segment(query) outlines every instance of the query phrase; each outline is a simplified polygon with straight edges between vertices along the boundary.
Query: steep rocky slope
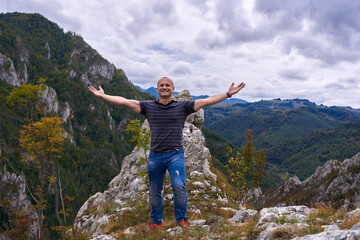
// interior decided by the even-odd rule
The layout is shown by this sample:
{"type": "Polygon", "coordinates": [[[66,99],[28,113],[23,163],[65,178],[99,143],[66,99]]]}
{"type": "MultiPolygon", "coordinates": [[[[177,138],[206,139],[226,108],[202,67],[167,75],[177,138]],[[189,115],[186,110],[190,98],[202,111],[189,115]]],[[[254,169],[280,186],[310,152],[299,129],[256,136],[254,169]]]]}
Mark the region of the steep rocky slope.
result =
{"type": "Polygon", "coordinates": [[[279,204],[285,205],[302,204],[310,206],[320,202],[325,203],[331,203],[336,209],[345,204],[360,204],[360,152],[354,156],[341,162],[336,160],[329,160],[324,165],[317,168],[314,174],[305,180],[301,182],[297,176],[292,177],[274,189],[271,190],[262,195],[258,194],[255,199],[252,200],[252,204],[259,209],[265,207],[273,206],[279,204]]]}

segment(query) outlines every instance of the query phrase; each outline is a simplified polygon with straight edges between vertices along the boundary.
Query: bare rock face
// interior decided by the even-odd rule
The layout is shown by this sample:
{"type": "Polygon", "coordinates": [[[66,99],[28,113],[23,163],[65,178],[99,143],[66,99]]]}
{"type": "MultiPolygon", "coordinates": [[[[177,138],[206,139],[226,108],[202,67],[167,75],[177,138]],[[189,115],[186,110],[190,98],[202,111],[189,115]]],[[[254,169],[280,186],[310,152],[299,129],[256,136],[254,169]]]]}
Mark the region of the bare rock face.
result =
{"type": "Polygon", "coordinates": [[[42,107],[44,114],[47,114],[52,112],[54,113],[58,113],[59,109],[59,103],[57,98],[57,94],[55,90],[54,89],[50,87],[46,87],[41,97],[41,100],[38,106],[38,107],[42,107]]]}
{"type": "Polygon", "coordinates": [[[74,39],[74,49],[71,54],[69,64],[71,66],[71,70],[69,72],[70,77],[73,78],[77,76],[81,77],[82,82],[87,86],[91,85],[96,86],[100,86],[103,82],[107,82],[111,81],[114,75],[116,70],[115,66],[104,59],[93,49],[87,43],[74,39]]]}
{"type": "MultiPolygon", "coordinates": [[[[144,178],[138,175],[148,167],[140,162],[140,157],[145,157],[149,154],[143,149],[135,148],[132,153],[123,159],[120,174],[113,179],[109,185],[109,189],[101,193],[96,194],[86,201],[77,214],[75,225],[85,231],[91,231],[94,237],[99,236],[101,228],[108,223],[111,213],[108,215],[95,213],[89,210],[95,208],[100,209],[105,204],[114,203],[118,208],[118,212],[124,209],[130,209],[141,201],[148,201],[148,187],[144,178]]],[[[211,203],[213,207],[220,208],[226,206],[228,201],[226,195],[216,184],[217,176],[211,172],[209,161],[211,156],[209,149],[205,147],[205,140],[200,129],[204,116],[203,109],[193,114],[189,115],[185,123],[183,131],[183,137],[184,151],[187,175],[188,205],[188,211],[201,214],[201,208],[208,207],[211,203]],[[197,200],[202,198],[202,202],[197,200]]],[[[189,91],[184,91],[175,97],[176,100],[186,100],[191,99],[189,91]]],[[[164,201],[173,201],[173,195],[171,190],[163,193],[164,201]]],[[[146,120],[142,126],[146,129],[150,128],[146,120]]],[[[164,184],[170,186],[170,180],[164,184]]],[[[169,179],[169,175],[165,178],[169,179]]]]}
{"type": "Polygon", "coordinates": [[[19,79],[17,74],[12,60],[1,53],[0,54],[0,78],[5,80],[7,82],[13,86],[20,86],[21,84],[21,80],[19,79]]]}
{"type": "Polygon", "coordinates": [[[266,207],[275,206],[279,204],[284,205],[304,204],[309,206],[309,205],[322,202],[325,203],[331,202],[336,209],[343,205],[345,199],[355,204],[359,202],[360,176],[360,152],[351,158],[344,160],[342,163],[336,160],[329,160],[324,165],[317,168],[314,174],[302,182],[296,177],[289,178],[288,180],[274,189],[269,191],[253,200],[254,206],[259,209],[266,207]]]}
{"type": "Polygon", "coordinates": [[[17,54],[19,58],[17,64],[16,69],[13,61],[5,55],[0,52],[0,78],[4,80],[13,86],[19,86],[24,83],[27,83],[28,79],[28,74],[27,67],[29,64],[29,52],[27,48],[25,47],[20,38],[21,37],[16,36],[16,42],[17,54]]]}

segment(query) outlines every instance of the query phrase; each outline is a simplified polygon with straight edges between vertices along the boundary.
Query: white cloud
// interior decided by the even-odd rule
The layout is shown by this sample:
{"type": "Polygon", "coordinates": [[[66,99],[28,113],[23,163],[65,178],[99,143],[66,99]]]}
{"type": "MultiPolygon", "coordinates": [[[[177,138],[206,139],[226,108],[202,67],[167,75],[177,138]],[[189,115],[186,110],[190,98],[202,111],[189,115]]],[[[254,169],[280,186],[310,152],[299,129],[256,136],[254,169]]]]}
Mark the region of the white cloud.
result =
{"type": "Polygon", "coordinates": [[[224,1],[216,0],[202,1],[198,0],[176,1],[164,0],[134,1],[100,0],[0,0],[0,12],[37,12],[55,22],[66,31],[73,31],[80,35],[105,58],[123,70],[132,82],[143,87],[152,87],[161,76],[168,76],[174,80],[177,90],[188,89],[194,94],[214,94],[226,91],[232,82],[239,83],[244,81],[247,85],[237,97],[250,101],[277,98],[306,98],[319,104],[330,105],[347,105],[360,108],[359,62],[360,58],[360,20],[358,16],[360,2],[351,0],[336,1],[320,0],[314,1],[306,0],[302,1],[294,0],[283,1],[253,0],[246,1],[228,0],[224,1]]]}
{"type": "Polygon", "coordinates": [[[169,74],[177,76],[182,75],[187,75],[192,73],[192,69],[191,64],[187,62],[179,61],[174,64],[169,71],[169,74]]]}

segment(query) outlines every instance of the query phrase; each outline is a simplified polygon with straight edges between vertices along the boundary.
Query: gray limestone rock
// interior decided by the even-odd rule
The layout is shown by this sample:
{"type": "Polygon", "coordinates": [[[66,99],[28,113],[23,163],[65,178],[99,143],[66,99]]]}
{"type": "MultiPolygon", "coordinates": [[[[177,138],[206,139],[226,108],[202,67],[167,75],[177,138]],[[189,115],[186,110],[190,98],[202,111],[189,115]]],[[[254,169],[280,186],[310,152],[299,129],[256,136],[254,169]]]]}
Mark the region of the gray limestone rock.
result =
{"type": "Polygon", "coordinates": [[[305,237],[298,237],[292,239],[294,240],[359,240],[360,238],[360,231],[352,230],[336,230],[332,231],[327,231],[316,234],[304,236],[305,237]]]}
{"type": "Polygon", "coordinates": [[[240,224],[238,223],[242,223],[246,221],[254,220],[256,215],[258,212],[255,210],[250,209],[247,209],[243,210],[237,211],[235,215],[230,219],[229,220],[230,224],[234,226],[240,224]]]}
{"type": "Polygon", "coordinates": [[[38,106],[38,107],[42,107],[44,114],[46,115],[50,113],[55,113],[57,114],[59,110],[59,103],[57,98],[57,94],[55,90],[54,89],[50,87],[46,87],[44,90],[39,103],[38,106]]]}
{"type": "Polygon", "coordinates": [[[260,211],[260,217],[256,227],[257,229],[261,229],[266,228],[269,223],[270,222],[274,221],[283,222],[297,222],[304,223],[307,219],[311,211],[308,207],[304,206],[289,206],[287,207],[281,207],[265,208],[260,211]]]}
{"type": "Polygon", "coordinates": [[[1,53],[0,54],[0,78],[5,80],[7,82],[13,86],[20,86],[22,83],[23,82],[19,79],[12,60],[1,53]]]}

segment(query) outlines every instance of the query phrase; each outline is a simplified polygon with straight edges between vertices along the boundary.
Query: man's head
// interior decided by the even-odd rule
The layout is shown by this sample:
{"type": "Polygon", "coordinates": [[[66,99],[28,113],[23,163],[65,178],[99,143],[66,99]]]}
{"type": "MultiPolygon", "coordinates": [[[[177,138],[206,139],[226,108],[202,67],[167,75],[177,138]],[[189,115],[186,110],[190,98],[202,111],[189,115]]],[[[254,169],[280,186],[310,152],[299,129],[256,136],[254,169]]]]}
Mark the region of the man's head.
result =
{"type": "Polygon", "coordinates": [[[173,81],[169,78],[167,77],[163,77],[159,79],[157,85],[157,91],[159,94],[161,99],[162,98],[167,98],[171,97],[175,89],[173,81]]]}

